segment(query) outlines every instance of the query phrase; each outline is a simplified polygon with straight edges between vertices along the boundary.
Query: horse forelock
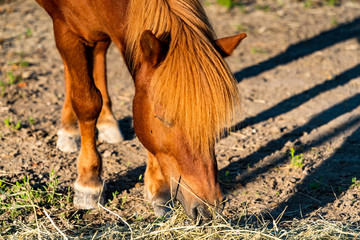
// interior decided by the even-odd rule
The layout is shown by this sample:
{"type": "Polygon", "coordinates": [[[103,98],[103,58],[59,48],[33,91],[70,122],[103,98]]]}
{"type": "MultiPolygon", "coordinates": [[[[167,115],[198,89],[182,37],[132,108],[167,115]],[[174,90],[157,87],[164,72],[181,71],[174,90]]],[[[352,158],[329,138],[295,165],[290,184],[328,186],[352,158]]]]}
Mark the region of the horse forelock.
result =
{"type": "Polygon", "coordinates": [[[132,0],[129,6],[128,17],[128,30],[126,36],[126,47],[125,58],[132,72],[141,59],[139,40],[144,30],[151,30],[157,38],[163,41],[170,39],[170,46],[166,58],[155,71],[150,85],[153,101],[159,108],[159,114],[166,120],[177,124],[192,147],[203,152],[211,150],[215,142],[232,123],[234,110],[239,102],[239,95],[235,81],[226,64],[213,46],[215,35],[204,10],[198,0],[132,0]]]}

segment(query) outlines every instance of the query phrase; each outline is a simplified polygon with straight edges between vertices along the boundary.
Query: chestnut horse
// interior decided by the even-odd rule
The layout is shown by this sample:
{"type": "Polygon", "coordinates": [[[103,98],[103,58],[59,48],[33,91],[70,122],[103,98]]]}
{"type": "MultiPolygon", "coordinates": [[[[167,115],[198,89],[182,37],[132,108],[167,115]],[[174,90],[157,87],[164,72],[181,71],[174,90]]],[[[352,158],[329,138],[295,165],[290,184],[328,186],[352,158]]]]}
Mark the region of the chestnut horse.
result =
{"type": "Polygon", "coordinates": [[[210,216],[209,207],[218,205],[224,200],[218,181],[218,171],[214,151],[215,143],[232,120],[234,109],[238,105],[239,95],[235,80],[222,57],[228,56],[247,34],[242,34],[216,40],[214,32],[199,1],[194,0],[36,0],[52,17],[56,44],[65,64],[65,83],[66,95],[62,115],[62,126],[58,134],[58,147],[65,151],[76,151],[76,145],[73,139],[79,124],[81,140],[80,154],[78,158],[78,177],[75,183],[74,206],[84,209],[95,208],[102,192],[103,183],[101,179],[102,161],[96,147],[96,126],[102,139],[111,143],[121,142],[121,136],[111,108],[111,102],[107,91],[105,55],[111,41],[117,46],[123,56],[135,83],[135,96],[133,102],[133,116],[135,133],[148,152],[148,161],[145,177],[145,194],[153,205],[156,216],[163,216],[167,210],[166,203],[173,197],[179,200],[190,217],[202,216],[206,218],[210,216]]]}

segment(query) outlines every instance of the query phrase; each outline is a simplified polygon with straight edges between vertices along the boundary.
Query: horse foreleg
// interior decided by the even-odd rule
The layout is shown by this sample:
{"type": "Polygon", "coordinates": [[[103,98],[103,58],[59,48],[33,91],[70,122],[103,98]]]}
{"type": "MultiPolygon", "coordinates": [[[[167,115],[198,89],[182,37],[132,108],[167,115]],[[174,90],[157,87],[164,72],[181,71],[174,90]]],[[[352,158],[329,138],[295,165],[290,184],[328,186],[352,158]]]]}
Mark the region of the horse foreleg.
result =
{"type": "Polygon", "coordinates": [[[79,148],[80,141],[79,137],[79,133],[77,123],[77,118],[75,113],[73,110],[71,100],[71,76],[68,68],[64,61],[65,79],[65,100],[62,112],[61,127],[57,134],[58,135],[57,144],[57,148],[64,152],[76,152],[79,148]]]}
{"type": "Polygon", "coordinates": [[[78,177],[75,183],[75,192],[74,205],[79,208],[83,209],[87,209],[95,207],[99,199],[101,200],[102,182],[100,177],[102,168],[102,160],[96,148],[95,137],[96,123],[102,107],[102,99],[100,91],[96,87],[92,75],[92,49],[87,48],[81,41],[81,39],[71,32],[64,24],[56,22],[54,29],[57,48],[62,56],[70,74],[70,95],[72,107],[78,119],[80,129],[81,141],[81,147],[80,154],[78,158],[78,177]]]}
{"type": "Polygon", "coordinates": [[[94,66],[93,71],[93,75],[95,82],[96,87],[100,90],[102,96],[103,104],[101,112],[97,123],[98,135],[98,140],[102,142],[103,141],[110,143],[120,143],[123,139],[119,129],[118,124],[115,118],[111,109],[111,100],[109,96],[107,88],[106,65],[106,53],[109,46],[110,42],[98,42],[93,51],[93,64],[94,66]]]}
{"type": "Polygon", "coordinates": [[[147,166],[145,174],[145,195],[151,203],[154,209],[155,214],[157,217],[161,217],[165,215],[170,209],[169,207],[171,203],[170,202],[171,198],[170,189],[166,181],[159,164],[157,158],[152,154],[148,151],[148,159],[147,166]]]}

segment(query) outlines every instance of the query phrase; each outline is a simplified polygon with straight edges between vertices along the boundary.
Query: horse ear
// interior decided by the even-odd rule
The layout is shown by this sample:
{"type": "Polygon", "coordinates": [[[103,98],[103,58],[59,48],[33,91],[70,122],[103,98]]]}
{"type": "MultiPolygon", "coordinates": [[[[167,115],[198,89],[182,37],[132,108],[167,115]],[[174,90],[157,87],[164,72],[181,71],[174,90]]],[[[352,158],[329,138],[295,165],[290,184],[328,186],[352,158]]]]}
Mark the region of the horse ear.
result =
{"type": "Polygon", "coordinates": [[[144,61],[149,62],[151,66],[155,67],[156,66],[163,60],[164,56],[163,52],[165,47],[163,43],[158,39],[156,37],[150,30],[145,30],[142,34],[140,39],[140,43],[143,59],[144,61]]]}
{"type": "Polygon", "coordinates": [[[236,47],[238,46],[243,39],[247,36],[246,33],[241,33],[233,36],[227,37],[226,37],[215,40],[215,47],[222,57],[226,57],[231,55],[236,47]]]}

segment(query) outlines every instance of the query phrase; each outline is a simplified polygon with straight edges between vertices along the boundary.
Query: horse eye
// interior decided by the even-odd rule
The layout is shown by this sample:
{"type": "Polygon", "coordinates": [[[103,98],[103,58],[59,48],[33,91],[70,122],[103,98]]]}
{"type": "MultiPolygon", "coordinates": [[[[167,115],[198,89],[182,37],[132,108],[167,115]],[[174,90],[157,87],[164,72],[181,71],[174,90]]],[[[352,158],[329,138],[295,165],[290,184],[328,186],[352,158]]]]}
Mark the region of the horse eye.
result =
{"type": "Polygon", "coordinates": [[[175,124],[174,123],[173,121],[167,121],[161,117],[160,117],[156,115],[155,114],[155,118],[159,119],[165,126],[170,128],[171,127],[175,124]]]}

